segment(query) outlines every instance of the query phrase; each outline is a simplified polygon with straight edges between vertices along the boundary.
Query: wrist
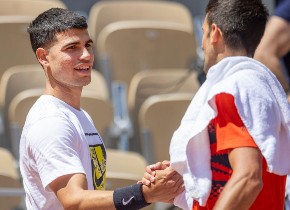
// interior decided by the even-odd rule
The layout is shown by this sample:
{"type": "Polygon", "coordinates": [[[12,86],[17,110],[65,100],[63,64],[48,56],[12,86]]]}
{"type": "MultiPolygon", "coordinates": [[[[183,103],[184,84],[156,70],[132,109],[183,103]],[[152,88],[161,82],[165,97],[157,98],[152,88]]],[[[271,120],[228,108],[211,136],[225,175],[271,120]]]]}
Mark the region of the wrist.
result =
{"type": "Polygon", "coordinates": [[[149,203],[153,203],[153,201],[154,203],[153,198],[150,197],[150,193],[151,194],[149,190],[149,187],[145,185],[142,185],[141,188],[142,192],[145,202],[149,203]]]}
{"type": "Polygon", "coordinates": [[[113,199],[115,207],[118,210],[133,210],[142,208],[150,204],[151,203],[147,203],[143,194],[142,184],[137,184],[122,188],[120,188],[116,189],[113,194],[113,199]]]}

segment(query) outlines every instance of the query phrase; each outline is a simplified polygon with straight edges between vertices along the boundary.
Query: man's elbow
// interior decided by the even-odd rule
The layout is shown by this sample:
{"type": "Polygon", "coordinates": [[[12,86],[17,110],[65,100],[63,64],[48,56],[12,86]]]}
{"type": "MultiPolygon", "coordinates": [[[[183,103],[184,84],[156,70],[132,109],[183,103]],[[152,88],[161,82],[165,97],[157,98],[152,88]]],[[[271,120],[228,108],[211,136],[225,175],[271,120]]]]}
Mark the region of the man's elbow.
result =
{"type": "Polygon", "coordinates": [[[82,196],[76,197],[72,196],[68,199],[62,200],[62,202],[61,202],[64,209],[65,210],[74,210],[83,209],[81,208],[82,204],[82,199],[80,197],[82,196]]]}
{"type": "Polygon", "coordinates": [[[77,203],[69,202],[65,204],[63,204],[63,206],[64,210],[76,210],[80,209],[80,205],[77,203]]]}
{"type": "Polygon", "coordinates": [[[263,188],[263,182],[262,178],[254,177],[252,178],[250,178],[248,182],[248,184],[249,190],[253,193],[253,197],[255,194],[257,197],[262,190],[263,188]]]}

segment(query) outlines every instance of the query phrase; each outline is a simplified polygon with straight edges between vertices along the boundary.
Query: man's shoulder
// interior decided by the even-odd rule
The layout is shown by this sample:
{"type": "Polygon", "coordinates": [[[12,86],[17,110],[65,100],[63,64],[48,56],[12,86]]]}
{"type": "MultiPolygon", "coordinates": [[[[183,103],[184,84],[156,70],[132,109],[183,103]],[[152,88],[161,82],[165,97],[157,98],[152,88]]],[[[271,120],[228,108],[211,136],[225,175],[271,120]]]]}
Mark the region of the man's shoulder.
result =
{"type": "Polygon", "coordinates": [[[57,124],[61,123],[70,122],[72,117],[72,114],[68,108],[66,107],[61,103],[59,101],[55,100],[50,96],[43,95],[37,100],[30,110],[27,116],[26,120],[26,124],[33,125],[37,123],[51,124],[57,124]]]}

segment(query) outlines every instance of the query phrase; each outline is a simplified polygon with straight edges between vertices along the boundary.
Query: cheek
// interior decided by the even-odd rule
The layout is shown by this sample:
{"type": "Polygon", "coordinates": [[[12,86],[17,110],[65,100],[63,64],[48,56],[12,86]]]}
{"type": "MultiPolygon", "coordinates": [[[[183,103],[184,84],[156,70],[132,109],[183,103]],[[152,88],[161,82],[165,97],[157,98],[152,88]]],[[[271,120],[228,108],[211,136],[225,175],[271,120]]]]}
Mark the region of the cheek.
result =
{"type": "Polygon", "coordinates": [[[204,46],[204,35],[202,38],[202,42],[201,45],[203,51],[205,47],[204,46]]]}
{"type": "Polygon", "coordinates": [[[68,56],[58,55],[60,56],[56,56],[53,60],[54,65],[55,63],[55,67],[58,66],[56,67],[66,68],[71,66],[72,64],[73,66],[72,59],[72,58],[68,56]]]}
{"type": "Polygon", "coordinates": [[[208,41],[206,36],[204,34],[202,38],[202,44],[201,42],[202,47],[201,45],[203,51],[205,52],[207,48],[208,42],[206,41],[208,41]]]}
{"type": "Polygon", "coordinates": [[[73,65],[72,59],[68,58],[64,58],[62,59],[61,59],[59,63],[63,66],[61,67],[68,67],[73,65]]]}
{"type": "Polygon", "coordinates": [[[72,71],[71,70],[73,67],[71,62],[70,59],[66,59],[62,57],[58,56],[60,57],[51,58],[50,65],[52,72],[52,74],[54,77],[59,79],[65,76],[65,77],[69,77],[72,71]]]}
{"type": "Polygon", "coordinates": [[[51,61],[55,63],[68,63],[71,59],[72,61],[72,56],[69,55],[69,54],[61,52],[61,50],[60,50],[57,52],[51,53],[50,58],[51,56],[51,61]]]}

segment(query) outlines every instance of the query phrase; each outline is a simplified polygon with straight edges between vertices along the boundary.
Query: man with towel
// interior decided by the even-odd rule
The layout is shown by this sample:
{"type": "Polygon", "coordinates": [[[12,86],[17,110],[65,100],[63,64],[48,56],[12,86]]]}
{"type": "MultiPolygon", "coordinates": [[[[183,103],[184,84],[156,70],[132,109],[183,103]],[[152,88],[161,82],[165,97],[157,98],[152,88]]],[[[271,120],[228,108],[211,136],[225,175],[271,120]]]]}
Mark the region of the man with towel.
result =
{"type": "MultiPolygon", "coordinates": [[[[286,95],[282,87],[274,75],[261,63],[253,59],[254,53],[263,35],[268,16],[268,12],[261,0],[209,0],[206,10],[206,15],[203,26],[203,36],[202,45],[205,57],[204,70],[206,74],[206,80],[197,92],[183,118],[179,127],[173,135],[170,147],[170,163],[172,168],[182,174],[186,190],[180,195],[175,198],[174,204],[184,209],[203,210],[260,210],[264,209],[275,210],[282,210],[284,202],[286,175],[290,173],[290,110],[286,95]]],[[[148,180],[151,168],[147,170],[148,174],[143,177],[148,180]]]]}

